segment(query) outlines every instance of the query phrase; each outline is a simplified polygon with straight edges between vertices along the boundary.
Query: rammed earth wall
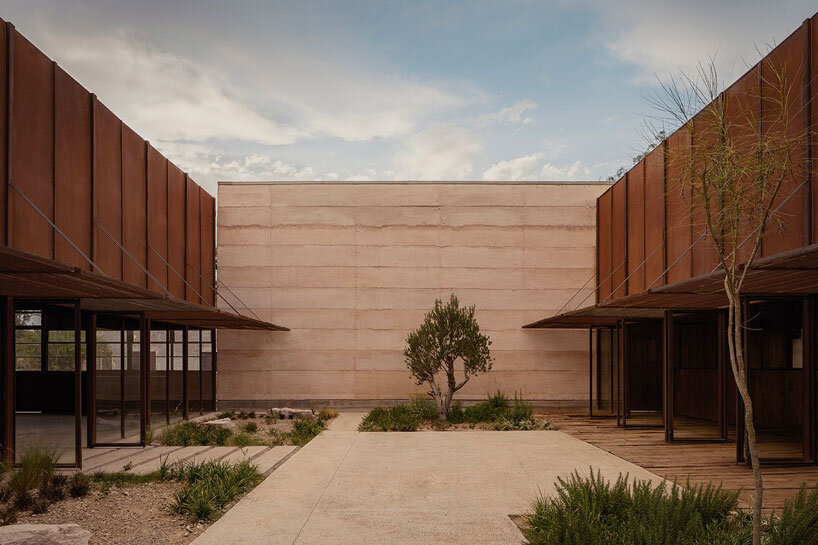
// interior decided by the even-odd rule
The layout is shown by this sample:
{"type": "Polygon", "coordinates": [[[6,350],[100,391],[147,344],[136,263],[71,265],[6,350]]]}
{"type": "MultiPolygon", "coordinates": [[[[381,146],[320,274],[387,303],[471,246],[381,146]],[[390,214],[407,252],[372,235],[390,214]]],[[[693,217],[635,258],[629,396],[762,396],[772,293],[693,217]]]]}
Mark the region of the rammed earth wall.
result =
{"type": "MultiPolygon", "coordinates": [[[[521,326],[556,312],[593,275],[595,266],[595,200],[609,185],[601,183],[453,183],[397,182],[369,183],[225,183],[218,187],[218,277],[262,319],[292,328],[290,332],[219,331],[218,395],[222,405],[277,404],[281,401],[340,400],[363,406],[374,400],[402,399],[421,388],[413,384],[402,358],[405,335],[419,324],[434,300],[456,293],[464,304],[476,304],[479,323],[493,341],[494,370],[473,380],[460,392],[460,399],[477,399],[499,389],[510,395],[519,390],[526,398],[545,404],[578,405],[587,401],[588,343],[586,331],[522,330],[521,326]]],[[[595,282],[591,281],[574,303],[592,304],[595,282]]]]}

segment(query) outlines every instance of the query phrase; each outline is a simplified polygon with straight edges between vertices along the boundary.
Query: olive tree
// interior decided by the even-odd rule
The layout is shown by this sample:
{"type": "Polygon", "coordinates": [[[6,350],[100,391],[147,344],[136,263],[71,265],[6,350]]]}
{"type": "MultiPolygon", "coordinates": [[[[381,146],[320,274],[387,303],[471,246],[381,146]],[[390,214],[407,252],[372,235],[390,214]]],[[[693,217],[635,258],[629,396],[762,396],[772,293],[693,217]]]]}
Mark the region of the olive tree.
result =
{"type": "Polygon", "coordinates": [[[404,355],[407,366],[419,385],[428,383],[431,395],[435,398],[439,418],[445,419],[448,415],[453,395],[467,384],[470,377],[491,370],[492,360],[489,348],[492,341],[485,335],[481,334],[479,325],[474,316],[475,306],[461,307],[458,298],[453,293],[446,305],[440,299],[436,300],[433,308],[427,313],[421,326],[407,336],[404,355]],[[458,382],[455,371],[455,363],[462,362],[463,378],[458,382]],[[445,380],[445,387],[439,386],[437,379],[440,374],[445,380]]]}
{"type": "Polygon", "coordinates": [[[750,91],[743,102],[736,96],[722,92],[715,63],[711,61],[700,66],[697,74],[673,79],[661,86],[661,91],[651,99],[654,105],[689,136],[689,145],[668,148],[668,162],[674,175],[667,178],[668,189],[689,196],[704,215],[704,233],[693,245],[708,239],[715,249],[727,302],[728,322],[726,334],[730,364],[744,414],[746,445],[754,475],[753,522],[753,544],[760,545],[763,497],[763,484],[754,421],[754,407],[748,384],[748,371],[742,338],[748,322],[742,304],[745,279],[752,270],[766,234],[787,229],[787,218],[778,210],[801,186],[805,176],[805,146],[808,134],[801,126],[802,109],[800,101],[793,100],[795,86],[800,84],[801,74],[789,74],[780,66],[766,60],[760,82],[765,92],[750,91]]]}

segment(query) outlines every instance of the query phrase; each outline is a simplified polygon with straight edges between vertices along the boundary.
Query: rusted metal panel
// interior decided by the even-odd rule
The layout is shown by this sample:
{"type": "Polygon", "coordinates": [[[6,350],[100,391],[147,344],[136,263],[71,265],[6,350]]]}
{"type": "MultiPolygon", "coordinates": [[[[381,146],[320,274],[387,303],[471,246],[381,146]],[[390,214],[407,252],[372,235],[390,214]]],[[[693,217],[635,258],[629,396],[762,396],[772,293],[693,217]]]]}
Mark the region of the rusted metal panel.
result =
{"type": "Polygon", "coordinates": [[[171,295],[184,299],[186,291],[184,281],[186,250],[186,221],[185,174],[173,164],[168,161],[168,261],[171,268],[168,275],[168,287],[171,295]]]}
{"type": "Polygon", "coordinates": [[[7,47],[8,45],[7,24],[0,18],[0,176],[2,176],[2,183],[0,186],[0,243],[5,243],[6,209],[6,176],[8,164],[6,155],[7,151],[7,107],[8,103],[7,74],[8,66],[7,59],[8,51],[7,47]]]}
{"type": "Polygon", "coordinates": [[[665,283],[664,273],[666,266],[664,261],[665,253],[664,241],[665,225],[665,181],[664,177],[665,159],[665,152],[663,144],[650,152],[645,159],[645,261],[645,288],[659,286],[665,283]]]}
{"type": "Polygon", "coordinates": [[[168,269],[165,263],[168,259],[168,196],[167,183],[168,163],[167,159],[151,146],[148,146],[147,158],[148,164],[147,196],[148,202],[147,208],[148,220],[148,240],[149,246],[147,259],[149,272],[158,281],[159,285],[149,279],[148,284],[149,289],[161,292],[168,287],[168,269]]]}
{"type": "Polygon", "coordinates": [[[199,192],[200,188],[193,181],[186,177],[186,252],[185,277],[187,282],[185,296],[187,300],[197,303],[204,303],[200,298],[200,249],[201,243],[200,230],[201,230],[199,209],[200,199],[199,192]]]}
{"type": "Polygon", "coordinates": [[[667,141],[667,177],[666,188],[667,224],[666,235],[667,257],[667,283],[673,283],[690,277],[692,266],[692,256],[689,250],[691,243],[691,206],[687,164],[690,160],[690,133],[686,128],[682,128],[671,135],[667,141]]]}
{"type": "Polygon", "coordinates": [[[9,246],[43,257],[54,258],[54,236],[53,229],[48,222],[54,220],[54,170],[54,67],[52,62],[23,36],[16,34],[13,56],[14,67],[12,116],[16,122],[12,125],[11,168],[11,183],[31,201],[30,203],[13,189],[9,189],[9,246]]]}
{"type": "MultiPolygon", "coordinates": [[[[718,264],[718,257],[713,238],[708,234],[706,214],[701,193],[695,189],[697,183],[693,183],[694,188],[691,195],[692,202],[691,227],[692,225],[691,239],[694,244],[691,250],[692,258],[692,270],[690,274],[694,276],[710,273],[718,264]]],[[[712,118],[714,110],[706,109],[694,116],[691,122],[693,126],[693,138],[699,141],[693,141],[694,154],[693,158],[695,172],[703,172],[702,167],[695,163],[705,157],[705,151],[716,145],[718,126],[718,121],[712,118]]],[[[713,216],[719,213],[717,209],[718,203],[711,203],[713,216]]]]}
{"type": "MultiPolygon", "coordinates": [[[[729,87],[723,95],[725,103],[725,116],[729,138],[739,151],[746,154],[753,154],[758,140],[761,109],[759,78],[759,65],[756,65],[729,87]]],[[[738,254],[740,262],[745,261],[749,254],[751,246],[749,222],[745,219],[739,226],[739,241],[738,254]]],[[[744,182],[749,184],[754,182],[748,179],[744,182]]]]}
{"type": "Polygon", "coordinates": [[[611,292],[611,219],[612,189],[609,189],[598,198],[597,203],[599,223],[598,228],[598,238],[597,257],[599,273],[598,284],[598,301],[601,302],[607,300],[611,292]]]}
{"type": "MultiPolygon", "coordinates": [[[[92,236],[91,219],[92,209],[91,172],[91,130],[90,95],[83,87],[60,68],[56,67],[55,82],[55,224],[85,256],[91,257],[92,236]]],[[[55,260],[92,271],[91,263],[58,233],[55,237],[55,260]]]]}
{"type": "Polygon", "coordinates": [[[213,289],[215,279],[214,274],[215,228],[215,199],[208,194],[204,190],[200,189],[201,247],[200,265],[201,275],[201,288],[200,292],[204,300],[203,304],[215,305],[215,293],[213,289]]]}
{"type": "Polygon", "coordinates": [[[126,255],[123,259],[123,281],[142,287],[147,287],[147,276],[144,271],[147,265],[147,217],[146,212],[147,202],[145,141],[124,123],[122,129],[122,151],[123,245],[131,257],[126,255]]]}
{"type": "Polygon", "coordinates": [[[123,257],[120,247],[122,240],[122,200],[121,121],[101,102],[95,100],[94,124],[94,157],[95,169],[93,184],[96,233],[95,261],[108,277],[122,280],[123,257]]]}
{"type": "Polygon", "coordinates": [[[628,173],[626,181],[627,201],[627,253],[628,273],[627,294],[639,293],[645,289],[645,239],[645,163],[643,159],[633,167],[628,173]]]}
{"type": "MultiPolygon", "coordinates": [[[[803,130],[803,114],[802,105],[804,72],[806,68],[803,61],[804,40],[803,39],[804,27],[800,27],[775,48],[762,62],[762,91],[763,97],[762,130],[773,135],[784,130],[778,121],[781,115],[777,104],[781,99],[781,80],[785,81],[784,85],[789,111],[788,120],[789,136],[796,139],[803,130]]],[[[770,228],[764,238],[762,245],[762,256],[773,255],[805,245],[804,206],[807,190],[803,183],[803,176],[799,175],[786,180],[782,186],[775,205],[779,210],[771,221],[770,228]]],[[[799,149],[795,158],[799,165],[798,170],[803,171],[805,158],[803,151],[799,149]]]]}
{"type": "Polygon", "coordinates": [[[612,261],[613,273],[611,278],[613,291],[612,300],[625,296],[627,287],[626,277],[628,268],[627,257],[628,244],[627,239],[627,196],[625,179],[623,178],[612,186],[612,220],[611,224],[612,244],[612,261]]]}

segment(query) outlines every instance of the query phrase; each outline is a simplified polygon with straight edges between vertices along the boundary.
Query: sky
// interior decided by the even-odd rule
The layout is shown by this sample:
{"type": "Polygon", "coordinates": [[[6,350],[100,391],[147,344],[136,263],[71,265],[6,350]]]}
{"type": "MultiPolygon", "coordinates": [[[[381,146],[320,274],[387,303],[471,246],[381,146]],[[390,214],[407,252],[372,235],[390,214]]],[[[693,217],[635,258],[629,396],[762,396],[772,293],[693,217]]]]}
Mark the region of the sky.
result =
{"type": "Polygon", "coordinates": [[[723,81],[729,84],[771,46],[781,41],[817,10],[814,0],[755,1],[637,0],[313,1],[0,0],[1,15],[92,92],[124,121],[214,195],[219,180],[604,180],[645,148],[644,120],[656,113],[645,98],[656,92],[659,81],[680,72],[691,73],[699,62],[715,57],[723,81]]]}

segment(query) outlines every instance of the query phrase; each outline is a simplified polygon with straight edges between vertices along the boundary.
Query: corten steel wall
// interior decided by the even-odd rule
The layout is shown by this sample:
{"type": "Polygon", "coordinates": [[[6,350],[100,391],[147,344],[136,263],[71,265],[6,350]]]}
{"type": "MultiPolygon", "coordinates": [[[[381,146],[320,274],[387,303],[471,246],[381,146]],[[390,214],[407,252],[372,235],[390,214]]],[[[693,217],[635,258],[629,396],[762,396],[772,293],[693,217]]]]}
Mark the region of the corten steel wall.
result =
{"type": "Polygon", "coordinates": [[[84,255],[93,260],[106,276],[157,291],[168,289],[173,296],[201,304],[214,305],[214,264],[215,200],[124,123],[102,103],[7,23],[0,20],[0,166],[3,186],[0,192],[0,244],[87,270],[94,270],[84,255]],[[83,253],[79,253],[49,222],[55,224],[83,253]],[[167,268],[166,260],[190,286],[167,268]],[[160,285],[149,279],[146,268],[160,285]]]}
{"type": "MultiPolygon", "coordinates": [[[[712,240],[708,237],[699,240],[705,231],[704,210],[688,189],[683,191],[679,182],[681,160],[671,161],[669,157],[683,157],[685,148],[691,145],[691,133],[684,127],[675,132],[637,164],[598,199],[598,302],[605,303],[655,287],[712,272],[717,264],[717,255],[712,240]]],[[[810,139],[800,160],[810,159],[804,179],[787,180],[775,205],[783,203],[777,215],[786,229],[772,228],[762,241],[761,256],[769,256],[818,242],[818,190],[815,173],[816,151],[814,136],[818,111],[818,15],[808,20],[724,92],[718,100],[726,100],[728,117],[746,127],[748,118],[758,131],[769,130],[772,115],[769,103],[764,103],[764,112],[759,97],[770,93],[769,82],[777,73],[787,77],[791,108],[790,126],[796,135],[809,128],[810,139]]],[[[701,122],[699,113],[691,123],[701,122]]]]}
{"type": "MultiPolygon", "coordinates": [[[[224,331],[219,338],[219,390],[222,403],[320,399],[347,400],[405,399],[410,392],[423,390],[412,382],[402,358],[405,335],[419,324],[436,299],[456,293],[464,304],[476,304],[479,323],[493,340],[494,372],[471,380],[460,397],[473,400],[500,389],[510,396],[517,389],[528,399],[567,404],[587,399],[587,331],[521,330],[521,325],[555,312],[594,274],[595,200],[608,184],[422,183],[385,183],[224,183],[219,185],[219,277],[262,318],[286,324],[292,331],[284,333],[224,331]]],[[[592,301],[592,280],[582,294],[592,301]]]]}

